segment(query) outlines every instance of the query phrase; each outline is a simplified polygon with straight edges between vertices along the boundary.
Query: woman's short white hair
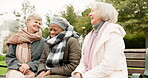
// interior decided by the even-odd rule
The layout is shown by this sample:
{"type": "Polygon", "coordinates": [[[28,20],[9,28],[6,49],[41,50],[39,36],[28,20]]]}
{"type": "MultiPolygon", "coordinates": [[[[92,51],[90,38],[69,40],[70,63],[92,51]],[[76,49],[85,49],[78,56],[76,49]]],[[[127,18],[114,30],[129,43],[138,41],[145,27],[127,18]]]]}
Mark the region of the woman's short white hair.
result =
{"type": "Polygon", "coordinates": [[[27,18],[27,20],[33,19],[42,21],[42,17],[37,13],[33,13],[29,14],[29,16],[27,18]]]}
{"type": "Polygon", "coordinates": [[[118,19],[118,12],[117,11],[111,4],[103,2],[94,2],[94,4],[92,6],[93,9],[96,9],[99,16],[99,18],[100,18],[104,21],[109,21],[113,23],[116,23],[118,19]]]}

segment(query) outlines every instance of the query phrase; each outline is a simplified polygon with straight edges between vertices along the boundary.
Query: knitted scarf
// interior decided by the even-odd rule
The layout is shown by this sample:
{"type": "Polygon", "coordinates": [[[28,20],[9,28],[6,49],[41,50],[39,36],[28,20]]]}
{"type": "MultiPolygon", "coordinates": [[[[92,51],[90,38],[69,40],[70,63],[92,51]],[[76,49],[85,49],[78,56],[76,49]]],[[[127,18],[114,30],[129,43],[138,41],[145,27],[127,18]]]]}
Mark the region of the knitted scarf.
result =
{"type": "Polygon", "coordinates": [[[48,37],[45,41],[46,43],[50,45],[51,51],[48,56],[46,63],[47,67],[48,67],[51,68],[49,67],[61,66],[63,64],[62,60],[63,62],[64,50],[65,52],[66,43],[70,37],[80,38],[79,37],[78,33],[77,33],[72,29],[74,29],[73,26],[69,26],[66,31],[64,31],[60,33],[54,37],[52,38],[48,37]]]}
{"type": "Polygon", "coordinates": [[[18,31],[18,33],[11,36],[6,43],[8,45],[13,44],[17,44],[16,49],[16,57],[20,62],[24,63],[31,62],[31,56],[30,47],[29,43],[31,43],[35,41],[40,40],[42,36],[42,34],[41,30],[33,34],[29,33],[27,30],[27,28],[22,29],[19,33],[18,31]]]}
{"type": "Polygon", "coordinates": [[[85,44],[84,47],[84,59],[85,71],[91,70],[92,68],[92,62],[93,60],[92,59],[94,51],[96,44],[99,44],[97,43],[100,39],[102,34],[107,26],[110,22],[105,22],[101,28],[100,29],[95,39],[93,39],[94,34],[94,30],[91,31],[88,35],[88,39],[85,44]]]}

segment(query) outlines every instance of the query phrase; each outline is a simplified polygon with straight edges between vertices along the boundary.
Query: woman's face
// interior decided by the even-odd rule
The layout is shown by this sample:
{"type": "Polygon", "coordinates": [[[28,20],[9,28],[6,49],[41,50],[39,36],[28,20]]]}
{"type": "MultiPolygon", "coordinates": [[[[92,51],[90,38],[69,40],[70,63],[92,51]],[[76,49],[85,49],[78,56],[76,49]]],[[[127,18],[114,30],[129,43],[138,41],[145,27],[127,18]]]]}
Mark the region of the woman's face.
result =
{"type": "Polygon", "coordinates": [[[49,33],[51,38],[59,34],[59,33],[63,31],[63,29],[59,27],[59,26],[55,24],[51,24],[49,28],[49,33]]]}
{"type": "Polygon", "coordinates": [[[96,8],[94,6],[91,10],[91,13],[90,11],[89,15],[91,19],[91,24],[95,25],[101,21],[103,20],[99,18],[99,15],[96,8]]]}
{"type": "Polygon", "coordinates": [[[43,21],[32,19],[31,19],[27,21],[28,31],[28,32],[32,33],[36,33],[38,30],[39,32],[39,30],[41,26],[41,22],[43,21]]]}

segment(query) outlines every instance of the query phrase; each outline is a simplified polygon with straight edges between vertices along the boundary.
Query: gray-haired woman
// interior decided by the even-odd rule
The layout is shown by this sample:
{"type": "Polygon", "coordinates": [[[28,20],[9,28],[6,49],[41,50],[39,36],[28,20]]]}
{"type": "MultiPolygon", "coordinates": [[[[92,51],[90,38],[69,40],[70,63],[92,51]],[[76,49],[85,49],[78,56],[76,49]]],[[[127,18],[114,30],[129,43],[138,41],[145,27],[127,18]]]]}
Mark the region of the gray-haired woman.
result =
{"type": "Polygon", "coordinates": [[[6,63],[9,70],[8,71],[6,75],[6,78],[34,78],[35,76],[35,72],[37,72],[37,64],[42,53],[42,52],[47,50],[46,47],[46,45],[43,38],[42,37],[42,33],[40,29],[42,23],[42,19],[39,14],[35,13],[33,13],[29,15],[27,19],[27,27],[22,29],[22,30],[15,34],[10,37],[7,42],[7,45],[9,45],[9,48],[6,55],[6,63]]]}
{"type": "Polygon", "coordinates": [[[38,74],[40,74],[36,77],[38,78],[69,78],[67,77],[71,76],[71,72],[76,68],[80,61],[81,52],[81,48],[78,39],[79,35],[75,32],[73,26],[70,25],[68,21],[64,18],[60,17],[55,17],[51,19],[50,24],[49,31],[50,35],[49,36],[46,40],[46,42],[49,46],[50,51],[46,52],[45,51],[41,57],[39,67],[38,74]]]}
{"type": "Polygon", "coordinates": [[[123,28],[123,27],[118,24],[114,24],[117,22],[118,14],[118,13],[116,10],[111,4],[103,2],[95,2],[91,9],[91,11],[89,15],[91,19],[91,23],[93,24],[93,28],[91,32],[85,37],[83,46],[82,50],[83,56],[81,59],[80,63],[73,73],[71,74],[75,77],[73,78],[128,78],[127,70],[126,59],[124,53],[125,46],[123,38],[125,35],[126,34],[124,29],[123,28]]]}

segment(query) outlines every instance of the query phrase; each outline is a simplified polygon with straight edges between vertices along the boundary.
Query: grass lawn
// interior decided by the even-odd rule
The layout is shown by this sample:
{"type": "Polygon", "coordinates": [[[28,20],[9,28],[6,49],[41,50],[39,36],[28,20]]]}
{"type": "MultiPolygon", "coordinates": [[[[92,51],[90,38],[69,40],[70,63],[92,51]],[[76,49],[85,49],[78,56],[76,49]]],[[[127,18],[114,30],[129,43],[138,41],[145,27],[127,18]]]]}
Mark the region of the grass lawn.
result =
{"type": "MultiPolygon", "coordinates": [[[[6,74],[7,68],[1,67],[0,68],[0,75],[2,75],[6,74]]],[[[6,65],[5,61],[0,61],[0,65],[6,65]]]]}

